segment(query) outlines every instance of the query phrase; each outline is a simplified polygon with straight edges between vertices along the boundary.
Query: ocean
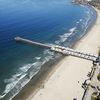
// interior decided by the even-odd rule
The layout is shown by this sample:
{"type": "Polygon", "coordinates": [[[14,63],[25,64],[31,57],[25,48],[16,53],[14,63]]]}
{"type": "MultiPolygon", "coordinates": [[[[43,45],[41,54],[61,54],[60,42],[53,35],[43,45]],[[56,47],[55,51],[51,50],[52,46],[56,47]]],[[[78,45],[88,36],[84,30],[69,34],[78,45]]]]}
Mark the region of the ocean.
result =
{"type": "Polygon", "coordinates": [[[0,98],[6,98],[6,100],[9,100],[13,96],[20,91],[20,90],[25,84],[29,82],[29,81],[34,75],[38,73],[43,64],[47,62],[56,58],[56,54],[46,49],[34,46],[30,46],[23,44],[16,43],[14,39],[17,35],[18,36],[36,41],[48,44],[55,44],[67,47],[71,47],[75,42],[82,38],[95,22],[96,18],[96,13],[93,8],[87,5],[84,5],[72,4],[70,0],[0,0],[0,98]],[[13,94],[8,96],[7,94],[11,92],[11,90],[16,87],[13,94]],[[30,78],[25,78],[26,75],[30,76],[28,77],[30,78]]]}

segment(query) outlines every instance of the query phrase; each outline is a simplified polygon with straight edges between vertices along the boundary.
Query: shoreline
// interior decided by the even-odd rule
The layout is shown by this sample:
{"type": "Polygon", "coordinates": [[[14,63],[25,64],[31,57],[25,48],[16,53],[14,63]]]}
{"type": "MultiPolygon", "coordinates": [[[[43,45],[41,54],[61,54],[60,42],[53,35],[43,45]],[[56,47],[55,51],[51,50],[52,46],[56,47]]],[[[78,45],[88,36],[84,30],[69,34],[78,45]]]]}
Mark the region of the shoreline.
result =
{"type": "MultiPolygon", "coordinates": [[[[51,65],[50,63],[48,67],[46,70],[47,71],[43,71],[46,72],[42,74],[41,71],[39,75],[43,75],[39,77],[38,75],[38,77],[39,79],[36,78],[35,80],[34,79],[33,77],[30,82],[29,81],[28,85],[24,86],[26,87],[20,91],[21,92],[17,94],[13,99],[14,100],[31,100],[28,98],[31,98],[42,89],[44,88],[46,82],[48,82],[50,77],[52,77],[53,73],[55,73],[55,71],[59,69],[61,66],[61,64],[65,62],[65,60],[68,61],[65,59],[69,59],[71,57],[62,57],[60,58],[56,61],[55,61],[54,65],[51,61],[51,65]],[[28,91],[27,95],[25,92],[28,91]],[[36,82],[33,82],[35,81],[36,79],[36,82]],[[24,93],[25,95],[22,94],[24,93]]],[[[73,46],[74,49],[77,49],[77,45],[80,45],[80,42],[88,36],[90,31],[91,31],[91,30],[95,25],[97,21],[98,17],[98,14],[97,17],[96,21],[91,27],[88,31],[87,29],[86,35],[85,33],[84,36],[77,41],[76,42],[73,46]]],[[[47,66],[46,64],[45,66],[47,66]]],[[[36,100],[38,100],[37,98],[36,100]]],[[[92,66],[92,63],[91,64],[92,66]]]]}
{"type": "MultiPolygon", "coordinates": [[[[88,78],[87,75],[91,70],[92,64],[92,62],[77,58],[68,56],[70,57],[66,57],[59,62],[54,67],[58,69],[53,69],[54,72],[53,73],[49,78],[48,81],[45,82],[43,88],[41,88],[34,96],[34,93],[28,98],[25,100],[46,100],[47,97],[48,99],[49,100],[63,100],[67,99],[68,100],[72,100],[74,98],[78,98],[76,99],[81,100],[84,93],[84,89],[81,86],[85,79],[86,80],[88,78]],[[77,69],[75,68],[76,66],[77,68],[77,69]],[[67,63],[67,68],[66,66],[67,63]],[[74,76],[74,80],[73,78],[74,76]]],[[[100,46],[100,33],[99,35],[100,29],[100,11],[95,8],[94,9],[96,10],[97,14],[97,18],[95,23],[89,31],[75,44],[74,49],[79,50],[85,52],[87,52],[97,54],[100,46]]]]}
{"type": "Polygon", "coordinates": [[[11,99],[14,100],[27,100],[27,96],[28,98],[33,92],[34,94],[35,95],[42,87],[43,89],[44,84],[49,78],[53,73],[55,71],[53,70],[57,68],[53,66],[55,66],[59,63],[58,62],[62,61],[65,57],[63,56],[61,56],[57,58],[52,61],[47,62],[42,66],[40,71],[28,82],[30,83],[27,83],[21,91],[13,98],[11,99]],[[28,93],[25,92],[28,91],[28,93]]]}

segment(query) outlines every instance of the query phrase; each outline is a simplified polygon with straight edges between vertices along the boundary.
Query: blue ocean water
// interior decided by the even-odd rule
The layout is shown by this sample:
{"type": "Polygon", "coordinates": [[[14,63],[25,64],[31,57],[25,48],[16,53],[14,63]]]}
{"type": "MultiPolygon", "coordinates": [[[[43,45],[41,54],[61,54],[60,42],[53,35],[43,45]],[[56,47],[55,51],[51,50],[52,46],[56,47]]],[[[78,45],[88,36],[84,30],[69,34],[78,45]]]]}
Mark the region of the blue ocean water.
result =
{"type": "Polygon", "coordinates": [[[29,81],[31,77],[35,75],[39,70],[44,63],[55,57],[54,53],[39,47],[33,47],[21,44],[19,44],[14,41],[14,37],[18,36],[40,42],[44,43],[55,44],[61,45],[66,47],[71,45],[76,41],[82,37],[95,21],[96,19],[96,13],[91,7],[82,5],[76,5],[72,4],[70,0],[0,0],[0,96],[1,98],[5,96],[11,89],[15,87],[18,81],[20,85],[20,80],[26,76],[24,75],[30,74],[30,78],[24,81],[22,83],[22,87],[29,81]]]}

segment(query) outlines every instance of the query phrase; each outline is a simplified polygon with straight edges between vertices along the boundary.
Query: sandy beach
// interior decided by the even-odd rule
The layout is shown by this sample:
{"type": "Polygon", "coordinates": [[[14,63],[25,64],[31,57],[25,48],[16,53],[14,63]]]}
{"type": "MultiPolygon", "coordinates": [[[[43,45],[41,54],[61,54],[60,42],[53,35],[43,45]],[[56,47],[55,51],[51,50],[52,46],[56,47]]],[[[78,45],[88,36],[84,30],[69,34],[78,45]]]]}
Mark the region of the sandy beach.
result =
{"type": "MultiPolygon", "coordinates": [[[[69,56],[70,57],[66,57],[62,60],[57,63],[55,67],[56,69],[53,70],[52,73],[44,83],[43,86],[43,88],[39,89],[39,90],[34,96],[34,93],[33,93],[26,99],[29,100],[73,100],[73,98],[77,98],[77,100],[81,100],[84,93],[84,89],[81,87],[83,82],[88,78],[87,73],[91,71],[92,63],[93,62],[82,59],[69,56]]],[[[76,49],[76,50],[88,53],[98,54],[98,52],[100,45],[100,11],[96,9],[97,13],[97,19],[95,24],[87,34],[75,45],[74,49],[76,49]]]]}

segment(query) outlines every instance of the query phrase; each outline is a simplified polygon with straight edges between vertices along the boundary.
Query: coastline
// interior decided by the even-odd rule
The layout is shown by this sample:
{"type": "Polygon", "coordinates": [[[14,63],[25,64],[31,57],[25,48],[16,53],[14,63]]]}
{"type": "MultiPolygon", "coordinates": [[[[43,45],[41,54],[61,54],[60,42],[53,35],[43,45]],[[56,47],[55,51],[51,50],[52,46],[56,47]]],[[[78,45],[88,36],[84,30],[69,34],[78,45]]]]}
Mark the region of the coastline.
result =
{"type": "MultiPolygon", "coordinates": [[[[74,98],[78,98],[75,96],[79,96],[78,99],[81,100],[84,90],[84,89],[81,88],[81,86],[84,81],[87,77],[88,71],[90,71],[92,66],[92,62],[86,61],[82,59],[71,57],[64,57],[64,59],[62,58],[57,61],[46,73],[42,75],[40,79],[38,80],[33,84],[33,81],[30,82],[29,85],[27,85],[25,89],[20,92],[13,100],[38,100],[43,99],[43,100],[47,99],[45,98],[47,95],[48,99],[49,100],[53,99],[54,100],[63,100],[67,99],[69,100],[73,99],[72,95],[76,97],[74,98]],[[77,77],[74,78],[74,81],[71,80],[71,79],[73,75],[72,72],[77,74],[77,77]],[[77,65],[78,65],[78,70],[73,67],[77,65]],[[82,66],[87,66],[87,67],[81,69],[82,66]],[[80,70],[81,70],[83,69],[84,73],[81,73],[80,70]],[[79,77],[79,73],[83,74],[79,77]],[[72,90],[70,89],[73,89],[73,93],[71,93],[72,90]],[[25,93],[24,92],[28,91],[27,95],[26,93],[25,93]],[[58,81],[62,80],[62,82],[58,82],[58,81]],[[29,88],[28,90],[28,86],[30,86],[29,88]],[[69,93],[65,93],[68,92],[69,90],[69,93]],[[81,67],[79,66],[80,64],[81,66],[81,67]],[[60,87],[63,86],[63,88],[60,87]],[[75,82],[76,84],[73,83],[75,82]],[[70,75],[71,77],[69,77],[70,75]],[[67,85],[68,83],[68,87],[67,85]],[[75,91],[76,89],[76,93],[75,91]],[[23,96],[23,92],[24,94],[23,96]],[[58,95],[59,93],[59,97],[58,95]],[[72,76],[71,75],[72,73],[72,76]]],[[[97,10],[96,10],[99,15],[99,16],[97,16],[97,20],[95,24],[92,27],[87,33],[87,34],[80,39],[74,46],[75,49],[80,51],[93,53],[97,53],[97,47],[94,46],[92,50],[88,46],[88,44],[85,44],[89,41],[88,39],[89,37],[93,38],[93,36],[91,36],[91,31],[92,33],[94,29],[97,30],[94,28],[99,22],[98,23],[98,18],[100,15],[100,12],[97,10]],[[86,51],[86,47],[88,47],[88,48],[86,51]],[[81,46],[85,46],[84,48],[81,46]]],[[[90,42],[88,43],[93,44],[91,43],[90,42]]],[[[32,80],[34,80],[33,78],[32,80]]]]}
{"type": "MultiPolygon", "coordinates": [[[[30,56],[23,57],[26,58],[28,63],[21,66],[18,65],[18,70],[12,71],[13,68],[15,69],[17,67],[15,66],[12,68],[10,69],[8,69],[14,73],[11,73],[11,77],[8,75],[5,74],[9,73],[8,74],[10,73],[6,70],[5,69],[4,75],[9,77],[4,79],[3,79],[1,75],[1,79],[4,80],[0,82],[1,86],[1,90],[0,88],[1,93],[0,98],[10,97],[5,99],[8,99],[7,100],[13,97],[17,94],[17,91],[20,91],[22,88],[22,92],[25,86],[27,88],[25,94],[24,96],[28,97],[28,94],[26,92],[33,91],[32,94],[35,93],[33,88],[31,88],[39,83],[40,82],[36,80],[41,80],[39,85],[37,87],[36,92],[40,91],[38,90],[44,87],[44,86],[45,85],[41,85],[41,81],[44,81],[44,83],[42,84],[46,83],[53,74],[57,69],[60,65],[57,66],[57,62],[63,61],[64,56],[61,57],[59,61],[59,59],[56,61],[53,56],[54,56],[56,55],[54,54],[48,50],[43,50],[43,55],[40,51],[40,55],[36,54],[36,56],[35,57],[33,53],[34,49],[30,47],[28,48],[25,45],[25,48],[29,49],[30,49],[28,55],[33,56],[32,59],[27,58],[30,56]],[[49,63],[48,61],[47,64],[44,64],[49,59],[54,59],[54,61],[49,63]],[[46,74],[45,73],[47,68],[48,73],[46,74]],[[28,62],[28,60],[32,60],[32,62],[28,62]],[[43,66],[41,68],[40,66],[43,64],[43,66]],[[48,76],[49,72],[51,74],[48,76]],[[33,80],[30,82],[31,78],[33,80]],[[29,89],[28,89],[30,86],[31,90],[29,89]],[[49,54],[52,55],[52,56],[49,56],[49,54]],[[2,89],[3,87],[4,85],[4,89],[2,89]],[[24,70],[29,69],[26,71],[24,70]],[[46,75],[47,77],[45,80],[46,75]],[[43,73],[43,78],[42,76],[43,73]],[[34,76],[36,77],[31,77],[34,76]],[[31,52],[32,50],[32,54],[31,52]],[[42,72],[43,70],[44,72],[42,72]],[[28,86],[29,83],[29,87],[28,86]],[[42,58],[43,56],[43,59],[42,58]],[[43,60],[43,63],[42,62],[43,60]],[[52,65],[49,65],[50,64],[52,65]],[[19,74],[20,73],[22,74],[19,74]]],[[[71,10],[74,14],[74,12],[79,11],[75,16],[78,18],[73,17],[75,18],[71,21],[74,21],[73,25],[68,25],[68,28],[66,24],[65,27],[66,31],[65,32],[61,32],[57,35],[56,36],[60,38],[59,39],[55,39],[55,37],[53,43],[60,43],[60,41],[62,46],[63,45],[67,46],[67,44],[69,44],[68,46],[70,47],[74,46],[77,42],[87,34],[86,30],[88,31],[92,28],[88,27],[94,25],[94,24],[96,20],[96,15],[95,10],[91,11],[91,9],[87,9],[91,6],[87,7],[83,5],[75,5],[75,9],[77,10],[73,11],[71,10]],[[65,40],[69,42],[61,42],[65,40]],[[76,40],[73,45],[73,43],[74,39],[76,40]],[[75,33],[75,37],[74,37],[74,33],[75,33]],[[79,36],[77,35],[78,33],[79,35],[79,36]],[[83,9],[78,9],[81,8],[83,9]],[[81,29],[82,27],[82,31],[81,29]],[[92,15],[94,16],[91,16],[92,15]],[[73,41],[70,41],[71,40],[73,41]]],[[[11,45],[14,46],[15,46],[19,48],[16,43],[15,41],[13,40],[14,38],[15,37],[11,38],[13,41],[10,42],[15,42],[15,44],[11,45]]],[[[68,16],[65,16],[65,12],[63,12],[64,16],[63,16],[64,18],[68,16]]],[[[29,36],[30,39],[33,36],[29,35],[28,35],[25,37],[29,36]]],[[[74,5],[69,5],[73,8],[74,6],[74,5]]],[[[28,23],[32,22],[33,21],[28,21],[28,23]]],[[[27,55],[25,49],[25,55],[27,55]]],[[[66,23],[64,20],[63,24],[66,23]]],[[[53,32],[49,33],[52,34],[53,34],[53,32]]],[[[63,28],[59,28],[60,30],[63,28]]],[[[54,31],[54,35],[56,34],[54,31]]],[[[48,38],[50,38],[49,36],[48,34],[48,38]]],[[[20,60],[20,61],[24,63],[24,62],[20,60]]],[[[18,95],[20,95],[21,91],[18,95]]],[[[70,14],[67,15],[70,16],[70,14]]],[[[9,37],[10,36],[6,37],[9,38],[9,37]]],[[[8,54],[10,54],[9,51],[8,54]]],[[[17,57],[16,55],[15,59],[17,57]]],[[[65,3],[64,5],[66,6],[65,3]]],[[[60,7],[59,4],[58,6],[60,7]]],[[[41,21],[40,24],[41,26],[41,21]]],[[[52,26],[51,24],[50,27],[52,26]]],[[[33,38],[35,37],[34,35],[33,38]]],[[[18,51],[17,48],[16,50],[18,51]]],[[[40,49],[36,50],[37,51],[40,49]]],[[[2,63],[2,58],[1,61],[2,63]]],[[[12,61],[14,60],[9,60],[12,61]]],[[[17,63],[20,64],[22,63],[17,63]]],[[[62,8],[61,10],[63,10],[62,8]]],[[[70,10],[68,11],[70,12],[70,10]]],[[[55,20],[54,18],[53,20],[55,20]]],[[[59,25],[61,25],[60,23],[59,25]]],[[[38,26],[37,24],[36,26],[38,26]]],[[[15,34],[17,34],[16,32],[15,34]]],[[[16,60],[15,62],[17,62],[16,60]]],[[[4,64],[6,64],[5,62],[4,64]]],[[[55,16],[56,18],[56,15],[55,16]]],[[[58,24],[58,21],[57,22],[58,24]]],[[[62,24],[62,21],[61,22],[62,24]]],[[[17,55],[17,52],[16,53],[17,55]]]]}
{"type": "MultiPolygon", "coordinates": [[[[92,62],[77,58],[68,56],[70,57],[66,57],[60,61],[55,65],[55,69],[52,70],[52,74],[53,73],[46,81],[41,89],[34,95],[34,93],[29,96],[30,97],[25,100],[47,100],[48,97],[48,100],[63,100],[67,99],[68,100],[72,100],[74,98],[78,98],[76,99],[81,100],[84,93],[84,89],[81,86],[84,81],[84,80],[88,78],[87,75],[91,70],[92,64],[92,62]],[[78,68],[75,68],[76,67],[78,68]]],[[[97,18],[96,22],[84,37],[77,42],[74,47],[74,49],[85,52],[97,54],[100,46],[100,33],[99,35],[100,29],[100,11],[96,9],[95,9],[97,13],[97,18]]]]}

